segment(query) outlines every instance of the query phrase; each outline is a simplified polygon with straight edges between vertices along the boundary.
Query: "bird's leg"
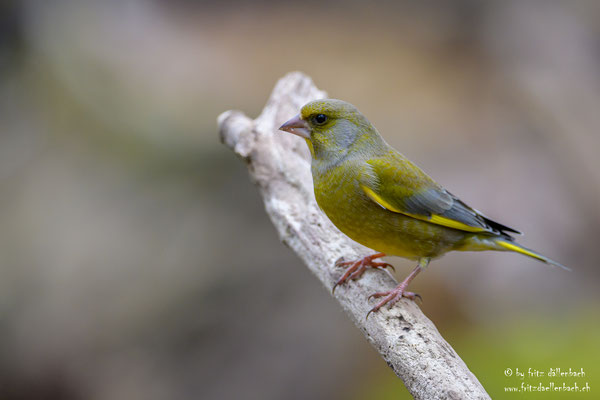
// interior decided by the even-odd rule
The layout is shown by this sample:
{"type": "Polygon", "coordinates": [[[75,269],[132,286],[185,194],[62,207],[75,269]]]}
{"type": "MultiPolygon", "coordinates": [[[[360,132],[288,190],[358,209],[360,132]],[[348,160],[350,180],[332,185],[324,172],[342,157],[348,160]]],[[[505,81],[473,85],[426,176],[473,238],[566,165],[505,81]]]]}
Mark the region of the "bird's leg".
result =
{"type": "Polygon", "coordinates": [[[406,279],[393,289],[388,291],[373,293],[369,298],[373,297],[376,298],[384,297],[384,299],[373,307],[367,314],[367,318],[370,313],[378,311],[383,306],[387,304],[391,306],[398,302],[403,296],[414,301],[417,297],[422,300],[421,296],[412,292],[406,291],[406,289],[410,283],[429,263],[430,259],[428,258],[421,258],[417,266],[406,278],[406,279]]]}
{"type": "Polygon", "coordinates": [[[338,280],[335,284],[332,289],[332,294],[338,285],[342,284],[348,280],[354,280],[360,277],[366,270],[369,267],[376,268],[374,269],[389,267],[393,269],[395,268],[388,263],[382,262],[378,262],[372,261],[378,258],[386,256],[384,253],[377,253],[372,255],[364,257],[360,259],[351,261],[341,262],[340,261],[336,262],[336,266],[350,266],[342,276],[338,280]]]}

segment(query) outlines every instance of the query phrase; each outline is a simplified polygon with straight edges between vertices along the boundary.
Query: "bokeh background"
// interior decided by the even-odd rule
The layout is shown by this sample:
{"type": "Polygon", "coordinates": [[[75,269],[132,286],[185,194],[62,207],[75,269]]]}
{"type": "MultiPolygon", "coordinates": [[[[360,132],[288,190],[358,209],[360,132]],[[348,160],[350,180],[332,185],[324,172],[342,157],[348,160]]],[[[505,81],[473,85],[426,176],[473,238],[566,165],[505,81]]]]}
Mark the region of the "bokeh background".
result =
{"type": "MultiPolygon", "coordinates": [[[[508,398],[503,388],[521,383],[504,375],[505,369],[585,369],[586,378],[553,380],[592,386],[591,399],[600,389],[598,242],[600,238],[600,3],[596,1],[387,1],[317,2],[149,0],[87,1],[4,0],[0,8],[0,399],[397,399],[411,396],[317,281],[276,236],[242,162],[219,143],[215,117],[225,110],[238,109],[256,117],[278,78],[295,69],[309,74],[320,88],[359,107],[391,143],[450,190],[491,217],[527,233],[520,242],[574,268],[570,274],[516,255],[501,253],[456,253],[435,262],[411,286],[425,298],[422,307],[493,397],[508,398]]],[[[411,262],[392,258],[401,279],[412,267],[411,262]]],[[[565,394],[532,394],[526,398],[571,398],[565,394]]]]}

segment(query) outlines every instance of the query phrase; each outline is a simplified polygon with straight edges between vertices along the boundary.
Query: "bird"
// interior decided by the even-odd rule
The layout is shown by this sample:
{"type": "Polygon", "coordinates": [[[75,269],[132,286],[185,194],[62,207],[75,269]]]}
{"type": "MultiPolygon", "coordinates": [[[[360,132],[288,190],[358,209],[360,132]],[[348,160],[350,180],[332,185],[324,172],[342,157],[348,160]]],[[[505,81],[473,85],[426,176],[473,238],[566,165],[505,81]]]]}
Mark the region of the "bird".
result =
{"type": "Polygon", "coordinates": [[[435,259],[450,251],[479,251],[490,250],[515,252],[566,270],[571,269],[517,243],[513,235],[522,232],[492,220],[468,205],[443,187],[399,152],[388,144],[366,117],[352,104],[336,99],[319,99],[305,104],[298,114],[283,124],[279,129],[304,138],[311,153],[311,169],[316,200],[320,208],[337,228],[351,239],[377,252],[353,261],[338,261],[335,265],[348,267],[331,289],[362,276],[368,268],[386,268],[392,265],[377,260],[387,255],[397,256],[417,261],[417,265],[407,277],[392,290],[377,292],[368,297],[382,299],[370,309],[367,316],[384,306],[391,307],[403,297],[414,300],[421,296],[406,289],[411,281],[435,259]]]}

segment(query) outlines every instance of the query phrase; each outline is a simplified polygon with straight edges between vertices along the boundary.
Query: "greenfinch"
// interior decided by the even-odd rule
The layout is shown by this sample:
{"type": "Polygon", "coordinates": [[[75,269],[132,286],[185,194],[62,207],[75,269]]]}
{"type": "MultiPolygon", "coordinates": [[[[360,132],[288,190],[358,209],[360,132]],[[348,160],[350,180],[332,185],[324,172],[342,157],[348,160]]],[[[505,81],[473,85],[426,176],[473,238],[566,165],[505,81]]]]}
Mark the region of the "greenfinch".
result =
{"type": "Polygon", "coordinates": [[[355,261],[338,263],[349,267],[334,285],[333,290],[342,283],[359,278],[368,267],[381,268],[391,265],[375,260],[387,254],[417,260],[418,264],[408,277],[393,290],[374,293],[371,297],[382,298],[368,313],[375,312],[385,305],[391,306],[404,297],[414,300],[418,295],[406,290],[409,282],[433,260],[449,251],[476,251],[491,250],[516,252],[568,270],[562,265],[518,244],[511,235],[520,232],[490,219],[471,207],[437,183],[418,167],[385,142],[374,126],[352,104],[336,99],[315,100],[303,106],[300,113],[282,125],[279,129],[295,134],[305,139],[312,156],[311,168],[314,184],[314,193],[318,204],[334,225],[350,238],[378,252],[355,261]]]}

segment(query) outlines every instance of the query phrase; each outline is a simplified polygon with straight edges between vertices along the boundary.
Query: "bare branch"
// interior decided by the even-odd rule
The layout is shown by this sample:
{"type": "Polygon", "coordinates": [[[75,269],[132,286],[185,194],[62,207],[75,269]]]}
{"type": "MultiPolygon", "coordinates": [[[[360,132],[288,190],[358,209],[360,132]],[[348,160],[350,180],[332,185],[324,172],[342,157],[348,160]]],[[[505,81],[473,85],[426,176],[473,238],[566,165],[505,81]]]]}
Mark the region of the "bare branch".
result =
{"type": "MultiPolygon", "coordinates": [[[[343,270],[333,265],[338,258],[353,259],[372,253],[372,251],[354,242],[339,231],[319,209],[314,197],[310,167],[310,156],[306,145],[300,137],[276,131],[280,125],[298,112],[302,105],[311,100],[325,97],[325,93],[317,89],[310,78],[296,71],[287,75],[279,81],[261,115],[254,121],[237,111],[227,111],[218,117],[221,141],[247,162],[251,177],[260,190],[267,212],[278,231],[282,241],[292,248],[329,291],[343,270]]],[[[368,271],[362,278],[339,287],[334,296],[357,326],[400,378],[416,399],[489,399],[488,394],[453,349],[440,335],[433,323],[425,316],[414,302],[405,299],[390,309],[385,308],[365,319],[370,306],[367,298],[369,294],[394,287],[396,283],[392,276],[381,271],[368,271]]]]}

